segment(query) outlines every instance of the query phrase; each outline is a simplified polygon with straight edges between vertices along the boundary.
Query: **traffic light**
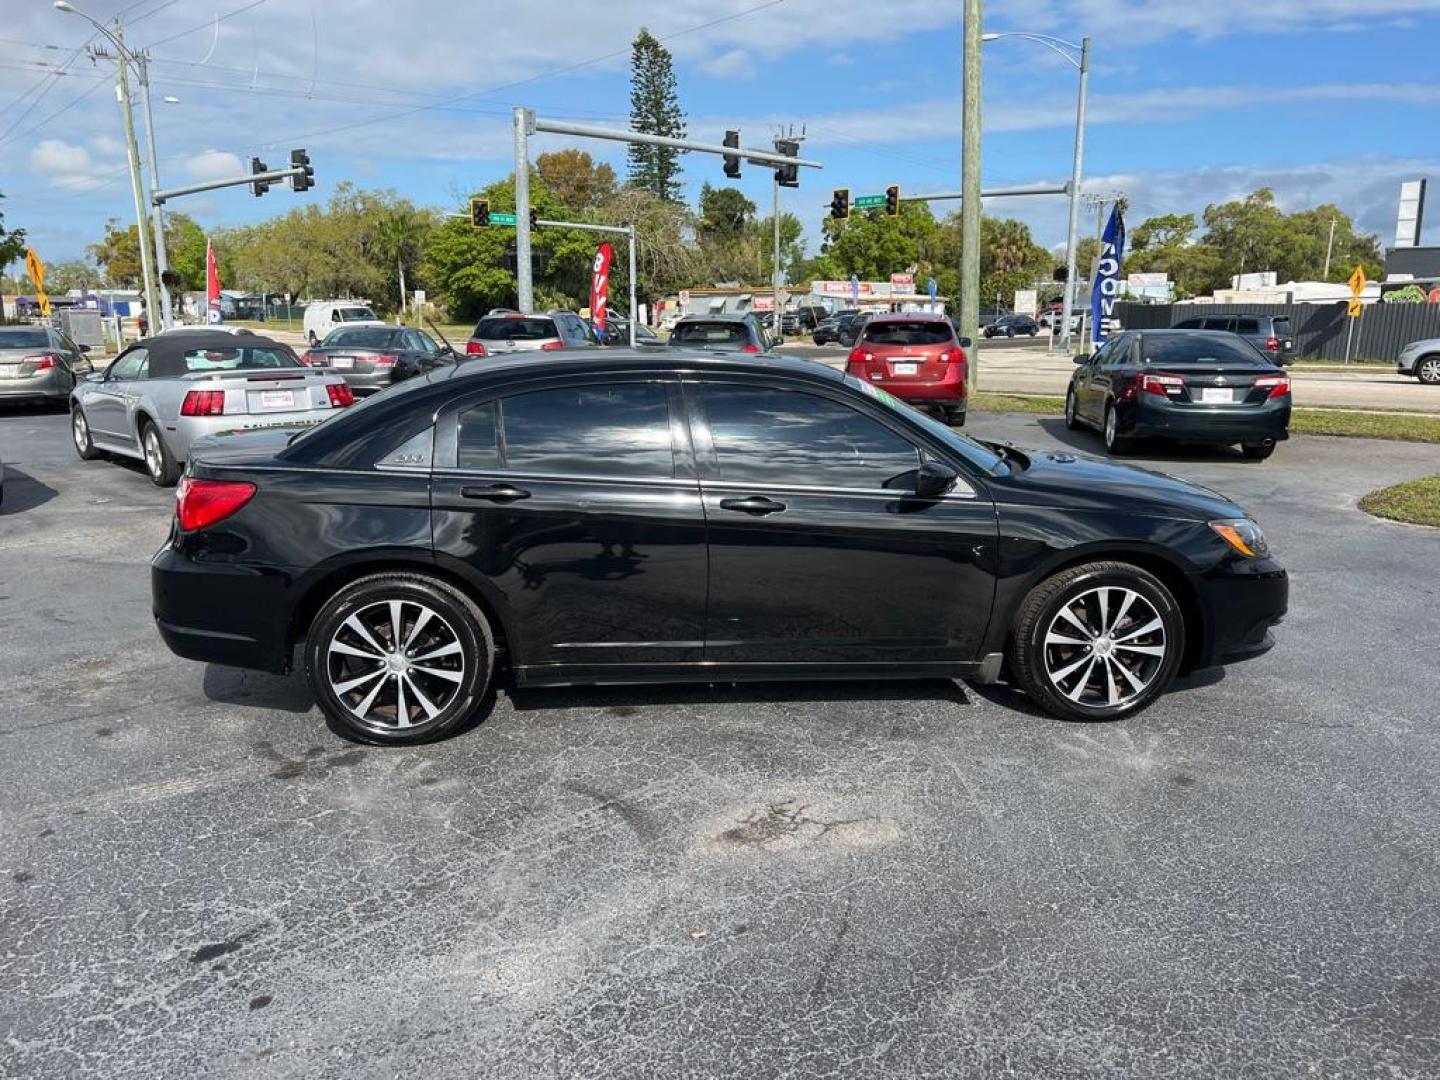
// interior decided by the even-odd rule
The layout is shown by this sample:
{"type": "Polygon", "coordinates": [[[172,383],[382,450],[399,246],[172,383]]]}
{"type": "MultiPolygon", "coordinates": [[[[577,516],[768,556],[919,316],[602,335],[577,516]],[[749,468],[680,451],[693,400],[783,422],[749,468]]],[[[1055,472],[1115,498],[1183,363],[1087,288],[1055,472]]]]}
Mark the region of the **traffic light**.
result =
{"type": "Polygon", "coordinates": [[[472,228],[487,228],[490,224],[490,207],[489,200],[481,198],[472,198],[470,202],[470,215],[472,228]]]}
{"type": "MultiPolygon", "coordinates": [[[[270,181],[252,181],[250,186],[255,197],[263,196],[270,186],[270,181]]],[[[252,156],[251,163],[252,176],[268,172],[268,166],[258,158],[252,156]]]]}
{"type": "Polygon", "coordinates": [[[900,213],[900,188],[898,184],[888,186],[885,191],[885,215],[889,217],[898,217],[900,213]]]}
{"type": "Polygon", "coordinates": [[[529,212],[529,219],[530,229],[533,231],[538,228],[538,212],[536,208],[532,207],[529,212]]]}
{"type": "MultiPolygon", "coordinates": [[[[798,165],[788,164],[778,167],[775,171],[775,177],[778,184],[784,187],[798,188],[799,184],[798,175],[798,165]]],[[[774,145],[777,153],[792,157],[798,156],[799,148],[799,142],[792,140],[783,140],[777,139],[774,145]]]]}
{"type": "Polygon", "coordinates": [[[1053,270],[1052,280],[1061,283],[1066,283],[1068,276],[1068,266],[1058,266],[1053,270]]]}
{"type": "Polygon", "coordinates": [[[293,191],[298,192],[306,191],[314,186],[314,170],[310,163],[307,151],[303,149],[291,150],[290,159],[292,168],[303,169],[303,174],[290,176],[290,185],[293,191]]]}
{"type": "Polygon", "coordinates": [[[830,206],[830,218],[838,220],[848,219],[850,215],[850,189],[834,189],[830,206]]]}
{"type": "MultiPolygon", "coordinates": [[[[723,172],[729,179],[738,179],[741,175],[741,163],[738,155],[725,154],[723,158],[723,172]]],[[[739,145],[740,134],[738,130],[727,130],[722,144],[727,147],[738,149],[739,145]]]]}

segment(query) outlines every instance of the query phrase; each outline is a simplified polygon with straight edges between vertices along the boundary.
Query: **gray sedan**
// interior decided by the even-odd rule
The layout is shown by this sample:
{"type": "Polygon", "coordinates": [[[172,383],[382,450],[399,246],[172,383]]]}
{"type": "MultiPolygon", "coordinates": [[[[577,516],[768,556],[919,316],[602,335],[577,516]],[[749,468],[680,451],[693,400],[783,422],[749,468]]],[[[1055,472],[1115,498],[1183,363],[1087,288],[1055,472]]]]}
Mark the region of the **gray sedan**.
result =
{"type": "Polygon", "coordinates": [[[40,326],[0,326],[0,402],[38,402],[65,403],[78,381],[93,370],[91,363],[84,354],[89,347],[77,345],[62,331],[40,326]]]}
{"type": "Polygon", "coordinates": [[[208,330],[152,336],[124,352],[103,372],[81,381],[72,394],[72,437],[79,456],[88,461],[108,453],[142,460],[154,484],[167,487],[177,481],[193,440],[206,435],[262,428],[314,426],[354,402],[353,394],[340,375],[314,371],[301,364],[290,347],[259,335],[236,335],[208,330]]]}
{"type": "Polygon", "coordinates": [[[771,347],[771,340],[754,313],[683,316],[673,327],[668,344],[673,347],[728,352],[768,353],[771,347]]]}

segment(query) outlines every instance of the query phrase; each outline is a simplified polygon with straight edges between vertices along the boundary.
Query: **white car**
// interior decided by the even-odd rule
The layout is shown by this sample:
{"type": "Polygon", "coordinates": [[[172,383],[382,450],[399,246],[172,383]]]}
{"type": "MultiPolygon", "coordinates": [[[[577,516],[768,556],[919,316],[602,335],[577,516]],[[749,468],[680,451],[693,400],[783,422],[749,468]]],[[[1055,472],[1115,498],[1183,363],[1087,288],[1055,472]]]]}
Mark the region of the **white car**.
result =
{"type": "Polygon", "coordinates": [[[317,345],[338,327],[371,326],[386,326],[368,305],[352,300],[334,301],[313,301],[305,309],[303,327],[306,339],[311,346],[317,345]]]}
{"type": "Polygon", "coordinates": [[[1432,385],[1440,385],[1440,337],[1411,342],[1402,349],[1397,359],[1397,370],[1398,374],[1414,376],[1423,384],[1432,385]]]}

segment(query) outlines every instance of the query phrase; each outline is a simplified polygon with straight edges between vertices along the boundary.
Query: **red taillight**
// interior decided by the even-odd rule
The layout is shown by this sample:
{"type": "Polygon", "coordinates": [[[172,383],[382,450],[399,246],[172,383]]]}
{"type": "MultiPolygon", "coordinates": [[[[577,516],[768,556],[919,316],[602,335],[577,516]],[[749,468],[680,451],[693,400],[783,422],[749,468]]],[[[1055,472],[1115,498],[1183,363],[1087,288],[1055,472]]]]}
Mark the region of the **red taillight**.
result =
{"type": "Polygon", "coordinates": [[[848,354],[847,361],[850,364],[858,364],[868,358],[861,347],[857,346],[848,354]]]}
{"type": "Polygon", "coordinates": [[[564,346],[563,342],[556,340],[558,341],[547,341],[541,344],[541,349],[545,351],[553,351],[562,350],[564,346]]]}
{"type": "Polygon", "coordinates": [[[1266,351],[1275,352],[1280,352],[1280,343],[1278,338],[1274,337],[1269,337],[1266,342],[1264,347],[1266,351]]]}
{"type": "Polygon", "coordinates": [[[1257,388],[1268,388],[1267,400],[1273,398],[1287,395],[1291,393],[1291,380],[1289,375],[1280,375],[1276,376],[1265,376],[1256,379],[1253,385],[1257,388]]]}
{"type": "Polygon", "coordinates": [[[1165,397],[1173,390],[1177,392],[1185,386],[1183,378],[1178,376],[1146,373],[1140,376],[1139,383],[1139,390],[1165,397]]]}
{"type": "Polygon", "coordinates": [[[740,351],[748,353],[759,353],[760,349],[755,344],[745,344],[740,351]]]}
{"type": "Polygon", "coordinates": [[[210,526],[232,515],[244,506],[254,495],[257,486],[249,482],[208,480],[184,477],[179,484],[176,494],[177,516],[181,530],[192,531],[210,526]]]}
{"type": "Polygon", "coordinates": [[[220,415],[224,413],[225,390],[190,390],[185,396],[180,411],[182,416],[201,416],[220,415]]]}
{"type": "Polygon", "coordinates": [[[348,407],[354,403],[354,396],[348,384],[341,383],[339,384],[329,384],[326,388],[332,407],[339,408],[348,407]]]}
{"type": "Polygon", "coordinates": [[[33,370],[37,372],[52,369],[55,367],[56,358],[52,355],[46,354],[30,356],[23,359],[27,362],[32,362],[35,366],[33,370]]]}
{"type": "Polygon", "coordinates": [[[488,355],[487,349],[481,342],[470,340],[466,342],[465,351],[467,355],[478,356],[484,357],[488,355]]]}
{"type": "Polygon", "coordinates": [[[398,359],[396,355],[388,354],[377,354],[370,358],[372,363],[376,366],[387,367],[394,366],[398,359]]]}
{"type": "Polygon", "coordinates": [[[300,362],[306,366],[310,366],[314,364],[318,361],[323,363],[323,355],[307,351],[299,357],[300,362]]]}

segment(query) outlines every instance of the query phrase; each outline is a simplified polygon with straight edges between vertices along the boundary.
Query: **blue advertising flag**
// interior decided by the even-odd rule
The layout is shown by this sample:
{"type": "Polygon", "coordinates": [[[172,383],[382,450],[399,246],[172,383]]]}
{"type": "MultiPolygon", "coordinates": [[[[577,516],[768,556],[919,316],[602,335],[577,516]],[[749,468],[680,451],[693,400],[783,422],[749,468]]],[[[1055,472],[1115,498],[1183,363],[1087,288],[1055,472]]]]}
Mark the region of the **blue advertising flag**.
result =
{"type": "Polygon", "coordinates": [[[1092,288],[1091,309],[1092,341],[1098,344],[1106,340],[1106,327],[1120,293],[1125,240],[1125,226],[1120,209],[1117,205],[1113,210],[1102,236],[1101,250],[1092,288]]]}
{"type": "Polygon", "coordinates": [[[852,302],[858,305],[860,294],[860,285],[858,276],[852,273],[849,283],[850,285],[852,302]]]}

